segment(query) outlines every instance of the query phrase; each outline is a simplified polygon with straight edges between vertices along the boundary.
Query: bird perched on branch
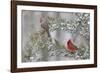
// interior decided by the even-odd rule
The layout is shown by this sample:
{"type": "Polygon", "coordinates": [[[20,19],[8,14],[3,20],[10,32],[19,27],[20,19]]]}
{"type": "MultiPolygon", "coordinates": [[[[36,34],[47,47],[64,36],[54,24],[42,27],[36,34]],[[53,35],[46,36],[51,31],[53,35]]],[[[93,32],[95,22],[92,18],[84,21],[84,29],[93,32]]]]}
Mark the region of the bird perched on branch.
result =
{"type": "Polygon", "coordinates": [[[68,50],[68,51],[73,52],[75,52],[78,48],[74,45],[70,39],[69,39],[66,45],[66,46],[68,50]]]}
{"type": "Polygon", "coordinates": [[[50,36],[49,29],[49,25],[47,24],[49,24],[47,20],[47,17],[44,13],[40,18],[41,27],[45,30],[45,33],[46,31],[49,38],[50,36]]]}
{"type": "Polygon", "coordinates": [[[66,50],[72,53],[76,52],[78,49],[82,48],[82,47],[86,48],[90,47],[87,45],[89,45],[86,39],[82,36],[80,34],[74,33],[73,34],[70,32],[62,30],[56,31],[56,30],[50,33],[53,43],[57,43],[55,41],[59,42],[58,43],[66,48],[66,50]]]}

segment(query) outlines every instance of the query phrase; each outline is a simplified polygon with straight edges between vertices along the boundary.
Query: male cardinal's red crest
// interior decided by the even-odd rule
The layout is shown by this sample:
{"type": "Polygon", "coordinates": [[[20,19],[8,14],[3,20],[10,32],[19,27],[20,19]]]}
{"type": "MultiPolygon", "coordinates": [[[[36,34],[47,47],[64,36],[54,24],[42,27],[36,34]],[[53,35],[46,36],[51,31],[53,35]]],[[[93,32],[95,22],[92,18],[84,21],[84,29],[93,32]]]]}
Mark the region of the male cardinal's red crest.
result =
{"type": "Polygon", "coordinates": [[[77,49],[75,45],[73,44],[71,40],[68,40],[67,45],[68,50],[71,52],[75,52],[77,49]]]}

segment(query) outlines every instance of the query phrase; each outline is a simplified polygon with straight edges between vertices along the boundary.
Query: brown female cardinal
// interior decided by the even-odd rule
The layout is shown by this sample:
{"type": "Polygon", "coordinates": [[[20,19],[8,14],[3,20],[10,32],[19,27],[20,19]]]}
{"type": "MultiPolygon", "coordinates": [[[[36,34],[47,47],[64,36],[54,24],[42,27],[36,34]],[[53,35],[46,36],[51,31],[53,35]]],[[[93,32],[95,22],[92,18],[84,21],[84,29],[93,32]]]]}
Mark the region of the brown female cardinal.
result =
{"type": "Polygon", "coordinates": [[[40,18],[41,27],[45,30],[45,33],[46,31],[49,38],[50,36],[49,29],[49,25],[47,24],[49,24],[47,20],[47,15],[43,14],[42,14],[40,18]]]}

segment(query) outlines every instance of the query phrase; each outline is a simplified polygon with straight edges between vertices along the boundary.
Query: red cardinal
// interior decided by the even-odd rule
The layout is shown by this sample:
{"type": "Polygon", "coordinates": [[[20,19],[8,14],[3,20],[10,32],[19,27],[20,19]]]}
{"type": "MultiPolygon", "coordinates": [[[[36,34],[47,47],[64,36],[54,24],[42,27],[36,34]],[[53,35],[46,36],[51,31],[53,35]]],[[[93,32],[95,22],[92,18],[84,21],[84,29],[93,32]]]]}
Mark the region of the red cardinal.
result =
{"type": "Polygon", "coordinates": [[[68,51],[73,52],[74,53],[77,49],[77,47],[73,44],[71,40],[68,40],[67,45],[68,51]]]}

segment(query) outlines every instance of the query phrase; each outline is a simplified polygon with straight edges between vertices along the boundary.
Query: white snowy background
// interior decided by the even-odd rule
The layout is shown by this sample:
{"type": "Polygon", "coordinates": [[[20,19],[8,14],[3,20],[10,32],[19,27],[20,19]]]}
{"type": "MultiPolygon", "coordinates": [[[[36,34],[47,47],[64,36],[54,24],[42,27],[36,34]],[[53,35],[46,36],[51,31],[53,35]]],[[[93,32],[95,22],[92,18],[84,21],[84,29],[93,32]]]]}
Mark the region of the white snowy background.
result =
{"type": "Polygon", "coordinates": [[[90,33],[89,29],[90,23],[90,15],[89,13],[75,12],[47,12],[27,10],[22,10],[21,17],[22,25],[21,23],[22,29],[21,27],[22,37],[21,36],[22,40],[21,42],[22,48],[22,62],[31,62],[46,61],[50,61],[68,60],[74,60],[85,59],[89,59],[90,55],[89,41],[90,33]],[[79,48],[76,52],[72,53],[66,50],[65,46],[62,45],[67,43],[65,42],[71,39],[71,40],[75,39],[75,43],[73,43],[78,45],[74,45],[79,48]],[[47,35],[43,28],[42,29],[41,25],[45,27],[49,26],[48,27],[50,28],[45,28],[48,30],[48,34],[50,34],[50,37],[46,36],[47,35]],[[84,43],[79,42],[81,41],[84,42],[84,43]],[[81,43],[82,46],[80,46],[80,43],[81,43]],[[42,19],[42,23],[40,22],[42,19]],[[61,45],[58,44],[62,43],[61,44],[61,45]],[[55,41],[56,39],[56,43],[55,41]],[[51,40],[53,41],[50,41],[51,40]]]}

